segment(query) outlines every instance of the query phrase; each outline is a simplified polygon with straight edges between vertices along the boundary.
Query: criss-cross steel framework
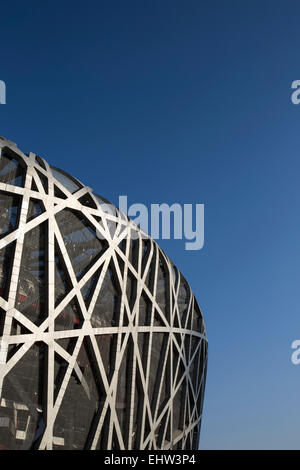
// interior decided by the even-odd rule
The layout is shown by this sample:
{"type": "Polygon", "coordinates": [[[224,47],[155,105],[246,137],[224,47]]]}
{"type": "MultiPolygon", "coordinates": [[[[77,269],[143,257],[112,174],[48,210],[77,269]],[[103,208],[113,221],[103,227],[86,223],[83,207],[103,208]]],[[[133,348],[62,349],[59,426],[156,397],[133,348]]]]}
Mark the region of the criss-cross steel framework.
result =
{"type": "Polygon", "coordinates": [[[203,318],[190,287],[178,270],[154,241],[123,214],[75,178],[51,166],[43,159],[32,153],[26,155],[10,142],[0,137],[0,391],[0,448],[21,449],[192,449],[198,448],[207,363],[207,341],[203,318]]]}

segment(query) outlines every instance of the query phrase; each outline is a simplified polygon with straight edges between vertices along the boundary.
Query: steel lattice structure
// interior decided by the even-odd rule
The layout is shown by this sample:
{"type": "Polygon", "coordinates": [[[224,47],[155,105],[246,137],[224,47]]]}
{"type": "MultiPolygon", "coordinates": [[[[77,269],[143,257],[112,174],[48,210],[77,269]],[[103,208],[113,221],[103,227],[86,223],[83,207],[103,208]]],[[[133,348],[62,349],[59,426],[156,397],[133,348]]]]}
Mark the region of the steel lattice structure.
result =
{"type": "Polygon", "coordinates": [[[112,210],[106,201],[76,179],[52,166],[35,154],[25,155],[11,142],[0,137],[0,442],[1,449],[197,449],[200,430],[207,362],[207,341],[202,315],[190,287],[178,270],[154,241],[117,209],[112,210]]]}

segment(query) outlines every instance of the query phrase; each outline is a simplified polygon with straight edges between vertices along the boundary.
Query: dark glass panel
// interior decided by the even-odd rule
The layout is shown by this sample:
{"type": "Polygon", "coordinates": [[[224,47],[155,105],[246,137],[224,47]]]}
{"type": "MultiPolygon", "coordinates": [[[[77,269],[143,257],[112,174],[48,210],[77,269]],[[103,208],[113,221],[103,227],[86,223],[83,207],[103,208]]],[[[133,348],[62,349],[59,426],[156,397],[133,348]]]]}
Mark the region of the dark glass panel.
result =
{"type": "Polygon", "coordinates": [[[152,304],[152,303],[146,293],[143,291],[140,297],[139,302],[139,318],[138,323],[135,317],[135,323],[140,325],[141,326],[150,326],[151,322],[152,304]]]}
{"type": "Polygon", "coordinates": [[[150,365],[150,372],[148,388],[148,393],[152,411],[154,413],[157,404],[160,384],[164,380],[163,375],[163,369],[164,361],[166,353],[166,335],[163,333],[154,333],[152,336],[152,341],[151,350],[148,352],[151,354],[150,365]]]}
{"type": "Polygon", "coordinates": [[[76,345],[77,341],[77,340],[76,336],[75,338],[64,338],[56,339],[57,344],[70,354],[72,354],[76,345]]]}
{"type": "Polygon", "coordinates": [[[144,240],[142,240],[142,277],[143,275],[148,261],[151,251],[151,244],[150,240],[146,239],[144,240]]]}
{"type": "Polygon", "coordinates": [[[170,308],[168,300],[169,300],[169,278],[167,274],[167,269],[164,262],[160,256],[157,275],[156,300],[162,311],[168,323],[170,320],[169,308],[170,308]]]}
{"type": "MultiPolygon", "coordinates": [[[[154,390],[152,400],[151,407],[153,411],[157,408],[157,417],[162,413],[164,409],[166,404],[170,398],[171,394],[171,371],[170,348],[168,348],[169,335],[165,332],[163,335],[163,342],[161,348],[161,359],[157,370],[154,390]]],[[[158,434],[157,443],[160,448],[163,444],[163,440],[166,439],[170,441],[171,437],[170,430],[170,423],[167,411],[166,411],[162,419],[160,428],[158,434]],[[163,435],[166,430],[166,436],[163,435]]],[[[157,333],[152,336],[157,336],[157,333]]]]}
{"type": "Polygon", "coordinates": [[[117,209],[112,203],[103,197],[96,194],[94,194],[94,195],[101,206],[102,204],[103,206],[103,210],[106,212],[105,210],[108,205],[111,210],[112,211],[108,213],[114,213],[112,214],[116,215],[118,210],[117,209]]]}
{"type": "Polygon", "coordinates": [[[54,196],[59,198],[66,199],[67,199],[67,197],[55,184],[54,187],[54,196]]]}
{"type": "Polygon", "coordinates": [[[16,229],[18,224],[19,212],[21,202],[21,198],[20,196],[7,193],[0,192],[0,237],[4,236],[16,229]]]}
{"type": "Polygon", "coordinates": [[[196,425],[193,430],[192,433],[192,449],[198,449],[199,442],[200,428],[198,425],[196,425]]]}
{"type": "Polygon", "coordinates": [[[128,407],[127,398],[130,398],[130,389],[131,377],[129,371],[130,368],[127,360],[127,356],[129,352],[128,349],[129,344],[127,344],[121,363],[118,374],[118,378],[116,394],[116,411],[122,434],[124,439],[126,431],[126,424],[125,420],[126,416],[126,404],[128,407]]]}
{"type": "Polygon", "coordinates": [[[178,300],[177,298],[178,304],[179,314],[181,321],[181,325],[184,329],[186,326],[187,312],[189,303],[189,299],[190,297],[188,286],[186,282],[183,277],[184,276],[180,276],[180,283],[178,295],[178,300]]]}
{"type": "Polygon", "coordinates": [[[114,326],[118,324],[119,316],[120,290],[119,285],[113,272],[112,268],[108,268],[105,274],[98,297],[96,302],[94,308],[91,318],[91,325],[95,328],[106,326],[114,326]]]}
{"type": "Polygon", "coordinates": [[[47,223],[45,222],[26,233],[24,237],[23,250],[19,277],[16,302],[16,308],[20,311],[35,324],[39,324],[47,317],[47,304],[46,300],[47,296],[46,281],[46,257],[47,235],[47,223]]]}
{"type": "Polygon", "coordinates": [[[45,170],[46,170],[46,167],[43,161],[40,157],[36,155],[35,159],[36,161],[39,165],[40,166],[45,170]]]}
{"type": "Polygon", "coordinates": [[[114,352],[113,350],[115,346],[116,341],[114,341],[114,338],[117,339],[117,335],[108,334],[106,335],[96,335],[95,337],[101,358],[102,360],[106,375],[108,378],[111,376],[111,372],[114,368],[114,352]]]}
{"type": "Polygon", "coordinates": [[[203,319],[199,308],[197,304],[196,303],[196,299],[195,302],[193,320],[193,330],[195,331],[202,332],[203,328],[203,319]]]}
{"type": "Polygon", "coordinates": [[[33,219],[42,214],[45,210],[43,202],[39,200],[31,198],[29,202],[29,205],[27,217],[27,222],[28,222],[33,219]]]}
{"type": "Polygon", "coordinates": [[[81,328],[83,321],[78,302],[73,299],[71,301],[55,319],[55,330],[71,330],[81,328]]]}
{"type": "Polygon", "coordinates": [[[65,359],[55,352],[54,357],[54,404],[56,400],[65,376],[68,367],[68,363],[65,359]]]}
{"type": "Polygon", "coordinates": [[[31,188],[31,190],[36,191],[38,192],[38,188],[36,182],[35,183],[34,179],[32,179],[31,188]]]}
{"type": "Polygon", "coordinates": [[[70,291],[72,286],[69,277],[68,272],[59,248],[57,242],[55,242],[55,306],[57,306],[61,301],[70,291]]]}
{"type": "Polygon", "coordinates": [[[63,238],[67,251],[72,263],[77,279],[80,279],[103,253],[107,246],[107,242],[99,240],[95,229],[87,220],[81,212],[70,210],[72,209],[64,209],[55,216],[63,238]]]}
{"type": "Polygon", "coordinates": [[[45,428],[44,411],[44,402],[43,404],[45,382],[44,377],[46,354],[46,346],[42,343],[35,343],[20,359],[7,375],[4,380],[0,410],[0,448],[5,449],[20,450],[33,448],[45,428]]]}
{"type": "Polygon", "coordinates": [[[13,317],[11,331],[11,335],[17,335],[28,334],[32,334],[32,332],[25,327],[19,322],[14,318],[13,317]]]}
{"type": "Polygon", "coordinates": [[[54,426],[54,434],[56,441],[58,437],[61,441],[61,445],[54,445],[54,449],[75,450],[85,448],[93,421],[97,413],[100,402],[100,395],[99,391],[100,387],[99,381],[94,372],[93,360],[90,355],[89,351],[86,347],[86,343],[87,339],[84,339],[77,358],[77,364],[83,377],[79,377],[74,370],[70,377],[67,386],[54,426]]]}
{"type": "Polygon", "coordinates": [[[9,361],[14,355],[22,346],[22,343],[18,344],[9,344],[8,346],[7,361],[9,361]]]}
{"type": "Polygon", "coordinates": [[[17,159],[9,155],[6,151],[2,151],[0,158],[0,182],[17,186],[23,186],[24,182],[24,170],[17,159]]]}
{"type": "Polygon", "coordinates": [[[198,383],[200,386],[200,390],[198,398],[197,405],[198,415],[200,416],[202,412],[204,395],[205,386],[207,369],[207,342],[203,340],[202,341],[201,348],[200,352],[201,351],[199,363],[199,369],[198,376],[199,378],[198,383]]]}
{"type": "Polygon", "coordinates": [[[93,200],[89,193],[86,193],[85,195],[80,198],[79,197],[79,201],[82,205],[95,209],[97,209],[97,205],[96,204],[93,200]]]}
{"type": "Polygon", "coordinates": [[[5,320],[6,313],[1,307],[0,310],[0,338],[3,334],[3,331],[5,320]]]}
{"type": "Polygon", "coordinates": [[[0,250],[0,295],[6,300],[8,300],[8,296],[10,281],[10,277],[12,265],[14,257],[15,242],[12,242],[5,247],[0,250]]]}
{"type": "Polygon", "coordinates": [[[190,375],[195,391],[197,387],[197,382],[198,366],[201,353],[201,349],[198,348],[197,352],[195,353],[196,349],[199,344],[200,339],[196,336],[192,336],[191,343],[191,355],[190,360],[191,360],[195,352],[194,360],[193,358],[191,365],[190,363],[190,375]]]}
{"type": "Polygon", "coordinates": [[[95,290],[101,271],[102,267],[99,271],[98,269],[85,284],[82,288],[81,290],[87,309],[89,308],[89,305],[95,290]]]}
{"type": "MultiPolygon", "coordinates": [[[[175,435],[183,430],[182,412],[181,408],[183,403],[184,403],[185,398],[184,393],[185,388],[185,384],[184,380],[183,380],[178,389],[173,401],[173,435],[175,435]]],[[[182,377],[182,373],[180,373],[181,378],[182,377]]]]}
{"type": "MultiPolygon", "coordinates": [[[[152,295],[154,293],[155,277],[155,273],[156,259],[157,253],[155,247],[154,248],[150,264],[146,274],[145,283],[152,295]]],[[[144,272],[146,265],[147,262],[150,255],[150,249],[151,245],[147,243],[147,247],[146,252],[144,249],[144,253],[142,261],[142,275],[144,278],[144,272]]],[[[143,245],[143,248],[145,248],[145,245],[143,245]]]]}
{"type": "Polygon", "coordinates": [[[37,170],[37,173],[41,181],[43,187],[46,194],[48,193],[48,180],[46,176],[41,173],[37,170]]]}
{"type": "Polygon", "coordinates": [[[82,187],[80,183],[78,182],[72,177],[61,170],[51,166],[52,173],[55,179],[56,178],[69,192],[74,193],[82,187]]]}
{"type": "Polygon", "coordinates": [[[128,268],[127,273],[126,292],[127,299],[131,310],[132,310],[132,307],[134,304],[136,296],[136,290],[137,282],[136,278],[128,268]]]}

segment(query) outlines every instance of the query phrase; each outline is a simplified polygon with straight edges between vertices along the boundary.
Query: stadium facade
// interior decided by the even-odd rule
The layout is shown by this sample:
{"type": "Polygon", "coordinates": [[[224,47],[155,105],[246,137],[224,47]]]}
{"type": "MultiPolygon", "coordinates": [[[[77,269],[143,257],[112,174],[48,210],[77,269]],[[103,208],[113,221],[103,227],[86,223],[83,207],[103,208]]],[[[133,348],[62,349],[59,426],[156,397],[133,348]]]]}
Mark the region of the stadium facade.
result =
{"type": "Polygon", "coordinates": [[[33,153],[25,154],[9,141],[0,137],[0,422],[0,449],[198,449],[207,364],[207,341],[203,317],[190,287],[182,275],[156,243],[121,212],[79,181],[33,153]]]}

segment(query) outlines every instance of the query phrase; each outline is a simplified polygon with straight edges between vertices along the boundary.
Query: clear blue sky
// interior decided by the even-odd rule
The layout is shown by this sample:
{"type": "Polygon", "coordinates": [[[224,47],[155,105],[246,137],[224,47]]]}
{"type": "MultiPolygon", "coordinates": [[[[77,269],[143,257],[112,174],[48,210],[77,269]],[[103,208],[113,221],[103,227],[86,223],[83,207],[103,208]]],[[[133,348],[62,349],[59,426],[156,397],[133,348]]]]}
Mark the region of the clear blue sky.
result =
{"type": "Polygon", "coordinates": [[[300,448],[300,368],[291,364],[291,342],[300,338],[300,232],[299,213],[300,179],[300,106],[291,104],[291,82],[300,78],[300,5],[297,1],[126,0],[71,2],[12,1],[1,3],[0,55],[0,78],[7,84],[7,105],[0,105],[0,134],[18,143],[24,151],[33,151],[77,177],[100,194],[117,204],[119,195],[127,194],[129,203],[205,203],[205,247],[200,251],[185,251],[183,241],[162,241],[161,246],[188,279],[198,299],[206,321],[209,343],[209,364],[200,447],[204,449],[275,448],[300,448]]]}

